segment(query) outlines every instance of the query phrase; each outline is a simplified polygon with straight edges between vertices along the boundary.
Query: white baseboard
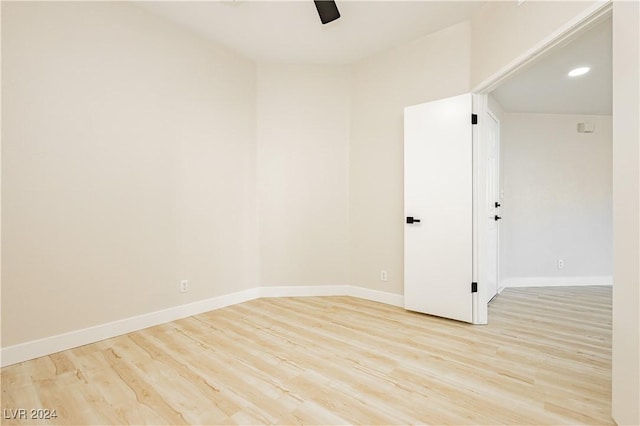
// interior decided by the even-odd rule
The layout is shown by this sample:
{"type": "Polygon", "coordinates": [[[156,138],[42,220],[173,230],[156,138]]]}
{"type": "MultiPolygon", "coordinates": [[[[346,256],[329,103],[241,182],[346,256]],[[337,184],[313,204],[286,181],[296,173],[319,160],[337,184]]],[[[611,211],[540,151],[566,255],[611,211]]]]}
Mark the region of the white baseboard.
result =
{"type": "Polygon", "coordinates": [[[79,330],[74,331],[2,348],[0,352],[0,366],[4,367],[10,365],[110,338],[195,315],[263,297],[295,297],[318,296],[351,296],[397,306],[403,306],[403,296],[364,288],[346,285],[335,286],[299,286],[257,287],[234,293],[149,313],[79,330]]]}
{"type": "Polygon", "coordinates": [[[348,285],[319,285],[317,286],[265,286],[259,287],[259,297],[263,297],[267,298],[272,297],[296,297],[319,296],[337,296],[348,295],[348,285]]]}
{"type": "Polygon", "coordinates": [[[541,287],[564,286],[582,286],[605,285],[612,285],[613,281],[612,276],[589,276],[585,277],[518,277],[505,279],[501,281],[500,286],[504,288],[513,287],[541,287]]]}
{"type": "Polygon", "coordinates": [[[252,300],[258,297],[258,288],[253,288],[247,290],[174,307],[79,330],[65,333],[24,343],[2,348],[0,364],[2,367],[65,350],[96,342],[117,336],[161,324],[247,301],[252,300]]]}
{"type": "Polygon", "coordinates": [[[282,286],[272,287],[264,286],[259,288],[259,297],[295,297],[318,296],[350,296],[383,303],[399,307],[403,307],[403,295],[385,292],[361,287],[346,285],[335,285],[331,286],[282,286]]]}
{"type": "Polygon", "coordinates": [[[348,291],[347,295],[368,300],[382,303],[399,307],[404,307],[404,296],[400,294],[391,293],[375,290],[354,286],[348,286],[348,291]]]}

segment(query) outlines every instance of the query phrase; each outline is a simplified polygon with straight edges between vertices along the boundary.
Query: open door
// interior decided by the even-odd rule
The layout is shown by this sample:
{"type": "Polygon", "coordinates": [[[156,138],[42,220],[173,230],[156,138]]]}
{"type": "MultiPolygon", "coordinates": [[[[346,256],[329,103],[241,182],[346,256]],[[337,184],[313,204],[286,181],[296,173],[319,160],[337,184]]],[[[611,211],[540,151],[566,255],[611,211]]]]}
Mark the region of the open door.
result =
{"type": "Polygon", "coordinates": [[[405,216],[404,249],[404,301],[405,309],[472,323],[473,317],[472,280],[473,232],[473,187],[472,94],[462,95],[405,108],[404,117],[404,198],[405,216]]]}

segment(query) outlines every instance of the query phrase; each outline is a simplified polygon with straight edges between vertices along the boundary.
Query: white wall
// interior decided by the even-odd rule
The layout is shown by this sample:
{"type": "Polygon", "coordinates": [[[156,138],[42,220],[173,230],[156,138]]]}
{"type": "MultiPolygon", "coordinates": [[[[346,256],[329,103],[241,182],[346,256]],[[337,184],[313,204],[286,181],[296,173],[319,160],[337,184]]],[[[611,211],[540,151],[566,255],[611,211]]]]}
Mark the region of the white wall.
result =
{"type": "Polygon", "coordinates": [[[291,285],[347,285],[349,280],[348,273],[348,152],[350,125],[350,68],[345,66],[262,65],[258,66],[258,98],[257,103],[260,254],[261,260],[260,283],[267,286],[291,285]]]}
{"type": "Polygon", "coordinates": [[[404,230],[403,191],[403,108],[407,106],[469,92],[470,24],[465,22],[369,58],[354,65],[352,123],[349,163],[349,199],[351,263],[350,280],[353,285],[399,294],[403,294],[403,234],[404,230]],[[380,282],[380,270],[388,271],[388,282],[380,282]]]}
{"type": "Polygon", "coordinates": [[[613,12],[613,191],[614,278],[613,297],[612,414],[618,424],[640,425],[640,138],[640,4],[636,2],[615,2],[613,12]]]}
{"type": "Polygon", "coordinates": [[[502,186],[503,190],[500,256],[502,286],[532,285],[611,284],[612,276],[612,140],[611,117],[561,114],[526,114],[504,113],[501,122],[502,186]],[[577,124],[587,121],[595,125],[595,133],[577,133],[577,124]],[[561,258],[564,262],[564,268],[559,270],[556,262],[561,258]]]}
{"type": "Polygon", "coordinates": [[[250,62],[125,3],[56,3],[2,2],[2,266],[2,329],[3,347],[257,286],[257,254],[255,164],[255,66],[250,62]],[[191,292],[179,294],[179,279],[190,279],[191,292]]]}

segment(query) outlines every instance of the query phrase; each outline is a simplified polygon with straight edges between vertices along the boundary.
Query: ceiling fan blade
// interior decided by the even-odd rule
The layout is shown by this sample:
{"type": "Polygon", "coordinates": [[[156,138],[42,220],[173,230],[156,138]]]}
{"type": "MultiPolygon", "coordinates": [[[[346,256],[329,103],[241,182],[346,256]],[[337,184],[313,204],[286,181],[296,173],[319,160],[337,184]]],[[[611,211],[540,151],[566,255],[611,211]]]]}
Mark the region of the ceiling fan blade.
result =
{"type": "Polygon", "coordinates": [[[336,4],[334,0],[314,0],[315,5],[321,20],[322,24],[326,24],[335,20],[341,17],[336,4]]]}

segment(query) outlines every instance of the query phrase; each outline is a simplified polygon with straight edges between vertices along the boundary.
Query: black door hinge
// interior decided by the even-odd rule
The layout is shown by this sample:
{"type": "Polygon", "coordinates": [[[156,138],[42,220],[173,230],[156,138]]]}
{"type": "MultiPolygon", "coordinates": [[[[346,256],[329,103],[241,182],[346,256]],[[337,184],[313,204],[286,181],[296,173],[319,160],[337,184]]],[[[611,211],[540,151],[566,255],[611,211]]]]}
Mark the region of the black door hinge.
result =
{"type": "Polygon", "coordinates": [[[477,291],[477,284],[476,282],[472,282],[471,285],[471,292],[473,293],[477,293],[478,289],[477,291]]]}
{"type": "Polygon", "coordinates": [[[478,118],[477,114],[472,114],[471,117],[471,123],[472,125],[476,125],[478,122],[478,118]]]}

